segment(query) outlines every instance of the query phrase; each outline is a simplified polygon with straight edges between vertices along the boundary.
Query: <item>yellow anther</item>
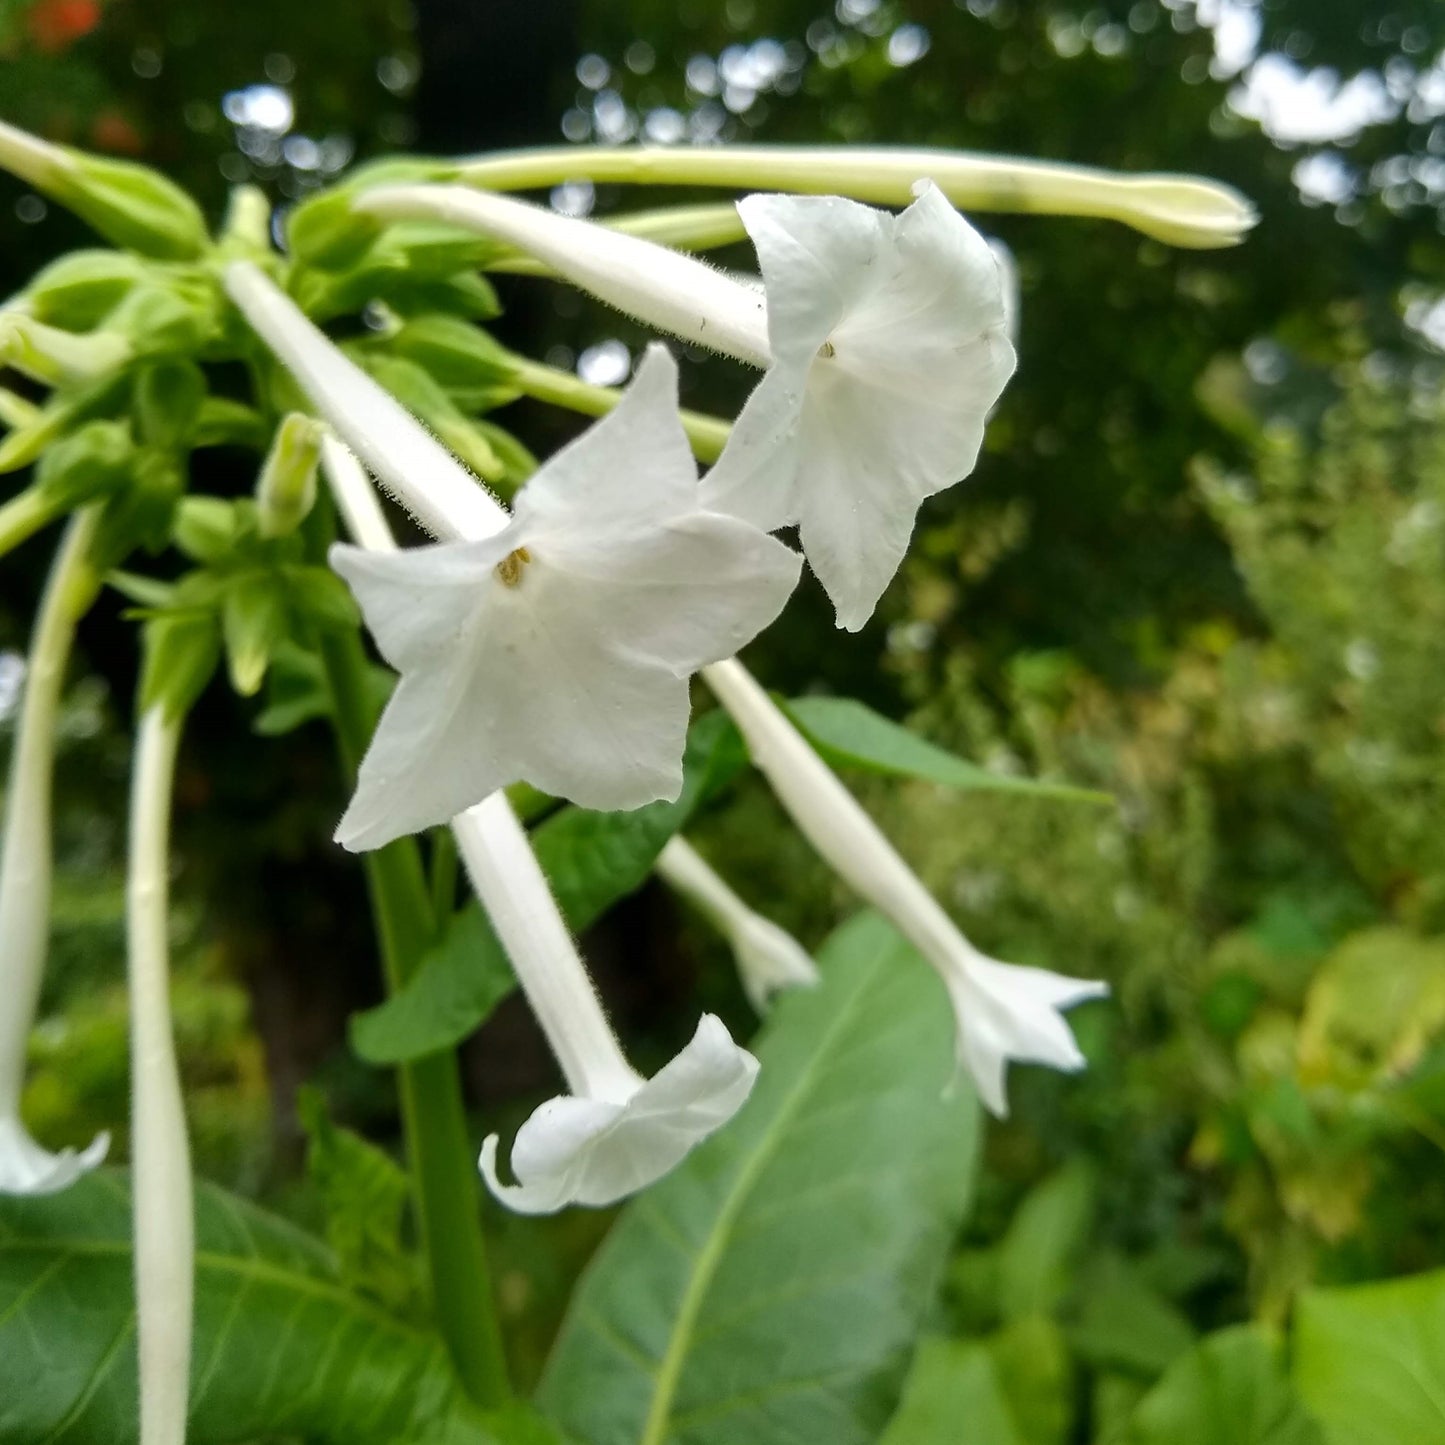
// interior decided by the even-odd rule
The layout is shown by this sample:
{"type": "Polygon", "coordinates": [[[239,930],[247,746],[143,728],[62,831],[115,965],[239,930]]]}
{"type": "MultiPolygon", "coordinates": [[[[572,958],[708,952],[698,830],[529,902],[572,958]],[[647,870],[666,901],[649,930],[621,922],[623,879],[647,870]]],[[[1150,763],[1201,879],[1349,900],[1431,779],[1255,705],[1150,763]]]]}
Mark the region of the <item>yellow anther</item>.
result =
{"type": "Polygon", "coordinates": [[[524,546],[508,554],[496,567],[495,572],[505,586],[514,587],[519,585],[525,565],[531,561],[530,553],[524,546]]]}

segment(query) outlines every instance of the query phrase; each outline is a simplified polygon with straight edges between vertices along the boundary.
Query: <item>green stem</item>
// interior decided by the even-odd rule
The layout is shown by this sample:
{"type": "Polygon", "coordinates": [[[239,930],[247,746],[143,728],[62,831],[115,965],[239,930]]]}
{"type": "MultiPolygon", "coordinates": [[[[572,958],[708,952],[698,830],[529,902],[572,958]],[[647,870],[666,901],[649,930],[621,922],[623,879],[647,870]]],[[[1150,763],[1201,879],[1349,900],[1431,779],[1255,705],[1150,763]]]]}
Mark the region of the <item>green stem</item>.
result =
{"type": "MultiPolygon", "coordinates": [[[[422,1236],[438,1323],[463,1385],[483,1405],[501,1404],[511,1393],[478,1208],[478,1188],[455,1054],[446,1051],[400,1066],[400,1092],[422,1236]]],[[[405,838],[365,855],[364,863],[389,991],[394,994],[409,980],[436,934],[427,881],[415,839],[405,838]]],[[[370,738],[376,715],[365,686],[365,656],[356,634],[331,634],[321,643],[321,655],[331,693],[339,748],[348,771],[354,774],[370,738]]]]}
{"type": "Polygon", "coordinates": [[[53,501],[45,497],[35,488],[31,487],[21,492],[0,506],[0,557],[4,556],[55,519],[60,511],[53,501]]]}
{"type": "MultiPolygon", "coordinates": [[[[616,406],[622,394],[619,390],[585,382],[568,372],[519,356],[514,358],[515,369],[511,377],[513,383],[528,396],[590,416],[604,416],[616,406]]],[[[722,419],[684,410],[680,414],[684,430],[698,459],[705,462],[716,461],[730,433],[730,424],[722,419]]]]}

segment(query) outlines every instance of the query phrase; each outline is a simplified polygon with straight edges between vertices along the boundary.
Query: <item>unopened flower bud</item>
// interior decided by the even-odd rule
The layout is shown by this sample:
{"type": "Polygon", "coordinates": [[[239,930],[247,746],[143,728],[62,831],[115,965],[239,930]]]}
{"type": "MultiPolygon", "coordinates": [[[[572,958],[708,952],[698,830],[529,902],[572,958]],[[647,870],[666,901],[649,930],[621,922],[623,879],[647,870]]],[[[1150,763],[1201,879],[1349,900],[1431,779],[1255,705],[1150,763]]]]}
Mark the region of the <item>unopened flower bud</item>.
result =
{"type": "Polygon", "coordinates": [[[122,300],[144,274],[144,262],[124,251],[92,249],[70,253],[47,266],[31,281],[24,294],[26,309],[36,320],[71,331],[85,331],[97,326],[122,300]]]}
{"type": "Polygon", "coordinates": [[[111,421],[94,421],[81,427],[46,450],[37,467],[35,487],[59,511],[69,511],[123,487],[129,479],[137,451],[126,423],[111,421]]]}
{"type": "Polygon", "coordinates": [[[0,316],[0,365],[8,366],[48,386],[72,386],[94,380],[123,366],[133,356],[133,349],[123,337],[107,333],[77,334],[44,324],[29,316],[10,313],[0,316]]]}
{"type": "Polygon", "coordinates": [[[317,471],[323,427],[318,421],[299,413],[292,413],[282,420],[256,486],[260,532],[263,537],[280,537],[293,532],[305,518],[315,501],[317,471]]]}
{"type": "Polygon", "coordinates": [[[67,207],[113,244],[159,259],[188,260],[199,256],[209,244],[203,215],[192,198],[160,173],[134,162],[96,156],[51,143],[0,122],[0,165],[56,202],[67,207]]]}

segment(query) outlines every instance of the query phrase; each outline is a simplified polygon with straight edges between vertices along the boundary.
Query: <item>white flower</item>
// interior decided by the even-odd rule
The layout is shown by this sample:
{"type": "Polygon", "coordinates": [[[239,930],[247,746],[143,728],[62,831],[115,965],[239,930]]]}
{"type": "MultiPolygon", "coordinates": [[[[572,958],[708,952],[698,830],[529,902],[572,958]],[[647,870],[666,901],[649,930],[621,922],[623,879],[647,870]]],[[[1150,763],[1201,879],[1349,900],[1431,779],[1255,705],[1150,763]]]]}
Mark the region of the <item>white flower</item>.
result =
{"type": "MultiPolygon", "coordinates": [[[[496,1172],[497,1137],[488,1138],[479,1162],[490,1186],[504,1203],[525,1213],[552,1212],[570,1203],[607,1204],[654,1181],[680,1160],[693,1145],[727,1121],[746,1098],[757,1071],[756,1060],[733,1044],[719,1021],[706,1015],[692,1044],[648,1083],[628,1063],[608,1023],[525,833],[504,794],[495,793],[452,820],[452,828],[473,883],[573,1093],[544,1104],[520,1131],[511,1162],[521,1184],[504,1186],[496,1172]]],[[[396,546],[372,488],[353,457],[329,436],[322,446],[323,468],[351,536],[368,549],[389,554],[396,546]]]]}
{"type": "Polygon", "coordinates": [[[384,554],[337,546],[332,564],[351,585],[382,654],[402,675],[360,770],[357,792],[336,834],[349,849],[369,848],[446,819],[518,778],[587,807],[619,811],[678,794],[689,707],[688,678],[702,665],[732,654],[777,616],[797,581],[799,557],[748,523],[699,508],[695,465],[676,413],[676,365],[663,347],[653,347],[619,407],[547,463],[517,496],[512,523],[490,538],[384,554]]]}
{"type": "Polygon", "coordinates": [[[758,1070],[757,1061],[734,1044],[722,1023],[714,1015],[704,1015],[691,1042],[652,1078],[621,1099],[562,1096],[543,1103],[520,1128],[511,1150],[511,1167],[519,1183],[509,1186],[502,1182],[497,1171],[498,1135],[488,1136],[483,1145],[479,1164],[490,1190],[507,1206],[523,1214],[549,1214],[570,1203],[603,1207],[635,1193],[668,1172],[701,1140],[732,1118],[750,1092],[758,1070]]]}
{"type": "Polygon", "coordinates": [[[918,507],[926,498],[964,478],[975,466],[987,417],[1014,368],[998,264],[982,238],[929,183],[911,207],[896,216],[833,197],[750,196],[738,206],[757,249],[767,290],[769,332],[774,364],[745,405],[724,452],[703,485],[707,504],[769,529],[797,521],[805,554],[836,607],[839,626],[855,631],[866,622],[906,552],[918,507]]]}
{"type": "Polygon", "coordinates": [[[1038,1063],[1073,1072],[1086,1064],[1060,1011],[1076,1003],[1107,994],[1107,984],[999,963],[986,957],[972,946],[848,791],[749,674],[734,661],[708,667],[704,677],[739,727],[752,757],[803,834],[849,885],[887,916],[941,975],[955,1012],[957,1058],[972,1077],[984,1104],[999,1117],[1006,1114],[1005,1072],[1009,1060],[1038,1063]]]}
{"type": "Polygon", "coordinates": [[[68,1148],[53,1153],[36,1144],[16,1116],[0,1116],[0,1194],[48,1194],[64,1190],[103,1161],[109,1146],[109,1135],[101,1132],[83,1152],[68,1148]]]}
{"type": "Polygon", "coordinates": [[[478,1162],[490,1189],[508,1207],[527,1214],[551,1213],[571,1203],[604,1206],[642,1189],[673,1168],[700,1141],[730,1119],[749,1095],[758,1070],[757,1060],[734,1043],[719,1019],[704,1014],[692,1041],[649,1081],[631,1068],[611,1030],[523,830],[504,795],[494,794],[452,822],[458,845],[480,899],[514,965],[517,976],[559,1062],[572,1093],[544,1102],[520,1129],[510,1154],[516,1185],[503,1184],[497,1168],[498,1135],[487,1137],[478,1162]]]}
{"type": "Polygon", "coordinates": [[[46,586],[32,640],[5,801],[5,831],[0,856],[0,1072],[0,1194],[39,1194],[61,1191],[104,1160],[110,1137],[102,1132],[86,1149],[50,1153],[35,1142],[24,1128],[19,1115],[29,1034],[41,991],[49,937],[52,871],[51,794],[55,741],[62,688],[76,625],[100,585],[88,558],[99,514],[93,507],[80,513],[69,525],[46,586]]]}
{"type": "Polygon", "coordinates": [[[656,871],[674,888],[690,900],[722,933],[733,950],[743,988],[757,1013],[765,1013],[770,996],[783,988],[815,985],[820,977],[812,957],[786,930],[751,909],[679,834],[668,841],[655,863],[656,871]]]}
{"type": "Polygon", "coordinates": [[[523,248],[588,293],[648,323],[768,370],[738,419],[728,446],[702,485],[705,503],[767,529],[798,522],[805,553],[849,631],[863,626],[904,555],[921,501],[967,476],[976,462],[986,418],[1014,367],[999,269],[986,243],[928,181],[916,201],[898,216],[837,197],[747,196],[738,207],[759,253],[767,308],[755,287],[655,243],[509,199],[454,187],[387,187],[362,196],[356,209],[387,218],[428,217],[475,229],[523,248]]]}

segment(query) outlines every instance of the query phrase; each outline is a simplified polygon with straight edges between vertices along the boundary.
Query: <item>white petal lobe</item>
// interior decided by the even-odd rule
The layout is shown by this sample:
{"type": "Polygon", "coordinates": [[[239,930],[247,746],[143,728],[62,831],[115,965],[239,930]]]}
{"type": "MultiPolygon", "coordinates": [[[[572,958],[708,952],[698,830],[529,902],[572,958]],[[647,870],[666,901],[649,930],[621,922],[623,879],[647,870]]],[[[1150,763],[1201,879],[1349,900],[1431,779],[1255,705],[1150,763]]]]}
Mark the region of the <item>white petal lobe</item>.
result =
{"type": "Polygon", "coordinates": [[[705,1014],[690,1044],[624,1103],[560,1096],[540,1106],[520,1129],[511,1151],[511,1168],[518,1182],[511,1186],[501,1181],[497,1167],[498,1135],[485,1140],[479,1163],[489,1188],[500,1201],[521,1214],[548,1214],[574,1203],[602,1207],[639,1191],[671,1170],[699,1142],[733,1117],[748,1097],[757,1074],[757,1060],[734,1043],[719,1019],[705,1014]]]}

